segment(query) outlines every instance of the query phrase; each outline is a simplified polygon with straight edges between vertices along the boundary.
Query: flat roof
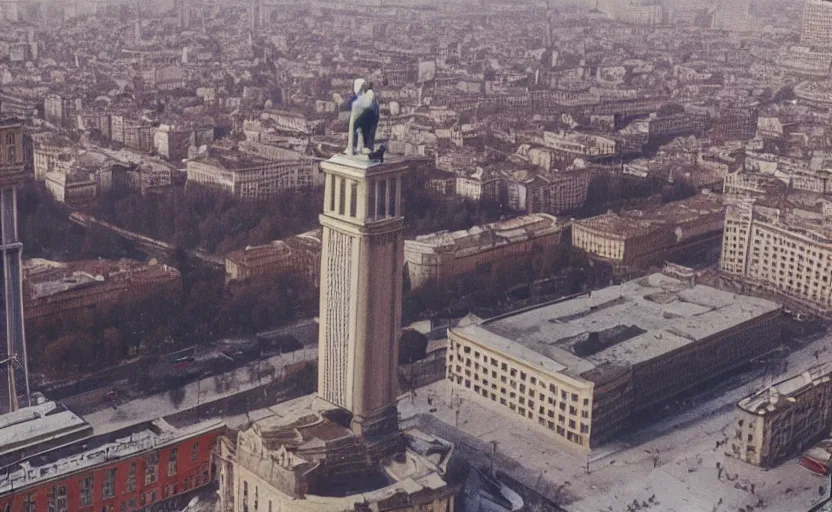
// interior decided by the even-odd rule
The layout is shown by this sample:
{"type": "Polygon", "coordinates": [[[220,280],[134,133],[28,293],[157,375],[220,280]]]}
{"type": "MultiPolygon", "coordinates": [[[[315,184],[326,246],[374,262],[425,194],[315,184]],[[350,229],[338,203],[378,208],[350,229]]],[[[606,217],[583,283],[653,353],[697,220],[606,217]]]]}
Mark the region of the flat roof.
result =
{"type": "Polygon", "coordinates": [[[778,409],[783,409],[791,406],[796,402],[795,397],[806,390],[819,385],[828,384],[832,379],[832,362],[826,362],[746,397],[737,402],[738,407],[750,413],[762,416],[778,409]]]}
{"type": "Polygon", "coordinates": [[[9,453],[27,446],[44,443],[91,428],[87,422],[60,404],[50,401],[41,404],[25,407],[6,414],[0,415],[0,460],[9,453]]]}
{"type": "Polygon", "coordinates": [[[581,220],[575,220],[573,224],[609,234],[615,234],[626,237],[643,235],[658,229],[669,228],[697,221],[703,217],[722,214],[724,209],[721,197],[714,194],[700,194],[684,200],[671,202],[657,207],[644,210],[634,210],[624,211],[619,214],[609,213],[581,220]]]}
{"type": "Polygon", "coordinates": [[[659,272],[651,275],[574,298],[491,319],[476,325],[453,329],[456,333],[523,360],[548,372],[586,378],[585,374],[601,366],[626,367],[636,365],[780,309],[779,304],[763,299],[735,294],[700,285],[692,286],[659,272]]]}
{"type": "Polygon", "coordinates": [[[568,222],[559,222],[556,217],[546,214],[532,214],[516,218],[473,227],[469,229],[452,232],[442,231],[416,237],[416,240],[405,240],[405,246],[412,249],[418,247],[423,250],[436,253],[461,252],[466,254],[480,252],[500,246],[521,242],[559,232],[568,225],[568,222]]]}
{"type": "Polygon", "coordinates": [[[209,420],[181,428],[175,428],[162,419],[150,423],[132,427],[127,431],[120,431],[96,438],[81,440],[70,445],[52,450],[6,468],[0,475],[0,495],[17,491],[26,487],[95,467],[147,451],[160,448],[167,445],[212,431],[224,428],[224,422],[217,420],[209,420]]]}

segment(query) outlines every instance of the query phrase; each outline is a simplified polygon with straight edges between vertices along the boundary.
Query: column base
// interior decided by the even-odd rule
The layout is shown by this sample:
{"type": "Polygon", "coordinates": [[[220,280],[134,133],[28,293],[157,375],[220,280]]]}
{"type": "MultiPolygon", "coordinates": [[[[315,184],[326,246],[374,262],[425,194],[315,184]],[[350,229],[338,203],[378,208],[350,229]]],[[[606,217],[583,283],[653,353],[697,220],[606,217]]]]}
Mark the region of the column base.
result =
{"type": "Polygon", "coordinates": [[[398,408],[394,405],[385,408],[376,414],[369,416],[364,416],[354,415],[351,421],[350,428],[357,435],[369,440],[387,437],[391,434],[398,432],[399,428],[398,421],[398,408]]]}

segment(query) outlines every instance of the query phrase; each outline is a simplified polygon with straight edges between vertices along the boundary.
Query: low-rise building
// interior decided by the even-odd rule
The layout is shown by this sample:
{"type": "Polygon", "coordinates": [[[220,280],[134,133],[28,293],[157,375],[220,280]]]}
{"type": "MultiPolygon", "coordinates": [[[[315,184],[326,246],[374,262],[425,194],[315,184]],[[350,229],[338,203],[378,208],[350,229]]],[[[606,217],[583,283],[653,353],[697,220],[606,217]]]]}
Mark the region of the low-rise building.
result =
{"type": "MultiPolygon", "coordinates": [[[[188,427],[176,428],[161,419],[148,424],[142,424],[109,434],[88,438],[47,451],[29,454],[24,458],[8,465],[0,481],[0,510],[138,510],[155,505],[162,501],[205,486],[213,482],[212,456],[216,440],[225,430],[224,424],[216,421],[201,422],[188,427]]],[[[46,416],[22,424],[16,423],[0,425],[0,438],[24,438],[32,434],[31,429],[48,420],[46,416]]]]}
{"type": "Polygon", "coordinates": [[[782,307],[768,300],[745,296],[685,282],[658,273],[636,280],[531,309],[449,329],[447,377],[454,389],[501,414],[512,416],[570,446],[586,450],[609,439],[626,426],[633,415],[647,411],[696,386],[734,370],[780,344],[782,307]]]}
{"type": "Polygon", "coordinates": [[[158,294],[173,297],[181,291],[181,275],[175,268],[153,262],[149,264],[129,260],[113,261],[99,260],[62,263],[36,259],[24,263],[24,298],[26,320],[69,314],[77,314],[82,311],[102,311],[116,304],[122,304],[158,294]]]}
{"type": "Polygon", "coordinates": [[[794,192],[785,197],[778,196],[733,200],[727,205],[720,268],[724,274],[737,280],[749,290],[775,294],[794,307],[826,317],[832,317],[832,204],[821,195],[805,192],[794,192]]]}
{"type": "Polygon", "coordinates": [[[665,204],[651,210],[637,210],[625,211],[619,214],[611,213],[572,222],[572,245],[584,251],[591,257],[610,262],[616,266],[645,267],[656,264],[675,253],[695,251],[699,248],[718,243],[723,228],[724,208],[720,198],[712,194],[700,194],[689,199],[665,204]]]}
{"type": "Polygon", "coordinates": [[[546,213],[554,215],[559,215],[582,207],[586,201],[590,183],[593,177],[592,171],[586,170],[573,170],[575,171],[557,172],[537,175],[534,180],[524,184],[526,201],[525,210],[530,213],[546,213]]]}
{"type": "Polygon", "coordinates": [[[286,239],[275,241],[265,245],[250,247],[230,253],[225,257],[226,282],[246,280],[263,276],[277,275],[283,273],[291,273],[301,277],[308,285],[317,287],[320,279],[321,245],[321,230],[316,230],[286,239]]]}
{"type": "Polygon", "coordinates": [[[47,189],[57,202],[73,205],[80,205],[87,204],[96,199],[99,187],[95,174],[91,173],[76,172],[66,173],[58,171],[46,172],[45,179],[45,184],[47,189]]]}
{"type": "Polygon", "coordinates": [[[495,200],[499,200],[503,181],[501,176],[489,172],[479,167],[474,173],[466,176],[457,176],[455,184],[455,193],[459,196],[476,201],[484,199],[495,200]]]}
{"type": "Polygon", "coordinates": [[[322,184],[323,176],[318,162],[307,159],[287,160],[271,160],[235,151],[219,151],[187,162],[187,183],[205,186],[244,200],[255,200],[264,199],[284,191],[313,187],[322,184]]]}
{"type": "Polygon", "coordinates": [[[444,284],[460,277],[478,274],[495,275],[508,267],[518,268],[532,263],[532,259],[547,260],[553,259],[557,248],[561,243],[563,235],[569,224],[547,214],[534,214],[476,227],[464,231],[450,232],[444,231],[418,237],[414,240],[406,240],[404,249],[406,270],[412,290],[420,288],[429,282],[444,284]]]}
{"type": "Polygon", "coordinates": [[[754,465],[770,468],[776,466],[810,446],[814,442],[827,435],[832,427],[832,363],[824,363],[742,399],[738,402],[734,420],[729,432],[731,443],[729,453],[738,459],[754,465]]]}
{"type": "Polygon", "coordinates": [[[32,405],[0,415],[0,462],[5,466],[18,462],[33,454],[47,451],[91,436],[93,432],[92,426],[61,404],[44,400],[37,393],[32,398],[32,405]],[[26,435],[21,435],[24,430],[26,435]]]}

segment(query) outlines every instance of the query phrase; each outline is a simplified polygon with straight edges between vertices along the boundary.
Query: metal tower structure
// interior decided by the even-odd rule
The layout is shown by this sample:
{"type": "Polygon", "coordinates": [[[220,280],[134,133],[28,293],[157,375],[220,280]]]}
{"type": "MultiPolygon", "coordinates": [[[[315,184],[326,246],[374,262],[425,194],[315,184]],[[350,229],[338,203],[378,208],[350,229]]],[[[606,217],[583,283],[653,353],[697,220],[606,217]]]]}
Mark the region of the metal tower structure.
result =
{"type": "Polygon", "coordinates": [[[7,385],[8,407],[11,412],[21,407],[18,397],[21,390],[24,394],[24,402],[26,406],[30,405],[30,395],[23,309],[22,270],[21,258],[22,248],[18,233],[17,212],[17,189],[24,180],[24,167],[22,121],[14,118],[0,119],[0,253],[2,254],[3,302],[2,314],[3,334],[5,338],[5,357],[0,369],[7,372],[7,385]]]}

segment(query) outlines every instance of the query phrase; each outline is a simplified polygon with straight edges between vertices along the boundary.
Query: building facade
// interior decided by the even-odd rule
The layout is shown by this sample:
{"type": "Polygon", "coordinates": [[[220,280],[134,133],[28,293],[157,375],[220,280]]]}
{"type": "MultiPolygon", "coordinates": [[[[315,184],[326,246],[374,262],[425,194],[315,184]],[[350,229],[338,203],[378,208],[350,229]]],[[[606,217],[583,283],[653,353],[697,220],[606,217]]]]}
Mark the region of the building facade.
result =
{"type": "Polygon", "coordinates": [[[554,215],[559,215],[582,207],[586,201],[589,187],[593,175],[591,171],[585,170],[578,170],[569,172],[559,172],[540,177],[527,185],[526,194],[526,210],[530,213],[546,213],[554,215]]]}
{"type": "Polygon", "coordinates": [[[246,280],[263,276],[269,276],[290,272],[302,277],[305,283],[311,286],[317,287],[320,280],[321,246],[321,232],[317,230],[283,240],[275,241],[269,244],[252,247],[230,253],[225,258],[226,282],[246,280]]]}
{"type": "Polygon", "coordinates": [[[572,244],[594,258],[604,260],[620,266],[643,267],[659,263],[665,258],[681,251],[689,252],[718,241],[723,229],[724,208],[719,197],[709,194],[702,194],[689,199],[670,203],[648,211],[626,211],[619,214],[610,213],[573,222],[572,233],[572,244]]]}
{"type": "Polygon", "coordinates": [[[832,3],[828,0],[806,0],[803,16],[801,35],[801,44],[814,48],[825,49],[832,49],[832,3]]]}
{"type": "Polygon", "coordinates": [[[81,315],[87,312],[104,311],[117,304],[124,304],[156,295],[175,297],[181,292],[181,275],[175,268],[164,265],[150,265],[134,261],[107,261],[103,260],[62,263],[43,260],[28,260],[22,273],[25,277],[24,296],[27,321],[64,315],[81,315]]]}
{"type": "Polygon", "coordinates": [[[322,176],[317,162],[307,160],[289,161],[258,161],[248,165],[237,167],[232,163],[210,158],[205,158],[198,160],[190,160],[187,164],[187,183],[196,184],[219,190],[229,195],[245,200],[254,200],[265,199],[281,192],[313,187],[321,184],[322,176]]]}
{"type": "Polygon", "coordinates": [[[204,422],[180,429],[176,429],[161,419],[143,428],[134,428],[129,432],[120,432],[121,437],[93,438],[48,452],[42,456],[16,463],[0,482],[0,507],[4,510],[53,510],[57,512],[80,511],[136,511],[163,500],[206,485],[213,482],[212,457],[215,440],[226,430],[221,422],[204,422]]]}
{"type": "Polygon", "coordinates": [[[729,293],[658,274],[648,276],[574,298],[482,322],[449,329],[447,377],[451,387],[500,414],[518,418],[567,445],[583,451],[600,444],[624,428],[633,415],[648,410],[697,385],[731,371],[780,344],[780,306],[766,300],[729,293]]]}
{"type": "Polygon", "coordinates": [[[750,289],[776,294],[793,306],[826,317],[832,316],[832,205],[816,194],[802,192],[790,194],[786,199],[742,199],[731,202],[727,207],[720,265],[720,271],[742,283],[750,289]]]}
{"type": "Polygon", "coordinates": [[[810,446],[819,439],[827,436],[832,425],[832,364],[825,363],[760,391],[743,399],[738,402],[733,423],[729,432],[731,442],[729,454],[744,462],[767,468],[775,467],[810,446]]]}
{"type": "Polygon", "coordinates": [[[509,267],[518,268],[531,264],[533,257],[542,262],[553,259],[568,224],[546,214],[533,214],[515,219],[474,227],[469,230],[450,233],[446,231],[420,236],[413,240],[405,241],[404,253],[406,270],[411,289],[418,289],[430,282],[442,285],[460,277],[479,274],[493,276],[509,267]]]}

